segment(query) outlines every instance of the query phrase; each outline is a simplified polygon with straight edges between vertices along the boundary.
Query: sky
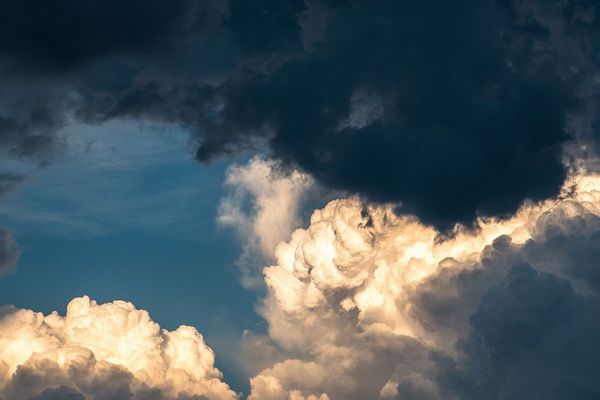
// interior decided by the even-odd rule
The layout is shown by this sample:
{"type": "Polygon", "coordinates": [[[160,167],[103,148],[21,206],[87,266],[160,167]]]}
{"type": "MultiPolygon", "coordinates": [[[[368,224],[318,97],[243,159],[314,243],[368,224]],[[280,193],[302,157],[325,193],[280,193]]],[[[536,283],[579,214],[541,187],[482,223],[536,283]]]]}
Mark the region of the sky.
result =
{"type": "Polygon", "coordinates": [[[492,0],[455,2],[376,0],[199,0],[61,1],[10,0],[0,3],[0,400],[285,400],[596,399],[600,397],[600,172],[598,156],[600,88],[600,8],[593,0],[492,0]]]}
{"type": "Polygon", "coordinates": [[[233,336],[261,322],[252,307],[257,294],[242,289],[234,263],[240,248],[232,234],[217,226],[215,217],[220,197],[224,194],[223,181],[228,162],[218,162],[206,168],[199,168],[187,150],[186,134],[177,128],[141,126],[130,122],[118,122],[96,127],[87,127],[74,124],[60,133],[68,146],[67,150],[49,166],[40,168],[9,160],[2,166],[15,174],[27,174],[27,183],[2,204],[2,220],[9,226],[22,252],[17,273],[5,275],[0,281],[0,303],[29,308],[48,313],[54,310],[64,312],[70,299],[86,294],[102,302],[125,298],[152,311],[153,317],[165,327],[175,328],[184,322],[199,327],[209,337],[218,338],[224,329],[233,336]],[[206,282],[199,291],[198,282],[206,282]]]}

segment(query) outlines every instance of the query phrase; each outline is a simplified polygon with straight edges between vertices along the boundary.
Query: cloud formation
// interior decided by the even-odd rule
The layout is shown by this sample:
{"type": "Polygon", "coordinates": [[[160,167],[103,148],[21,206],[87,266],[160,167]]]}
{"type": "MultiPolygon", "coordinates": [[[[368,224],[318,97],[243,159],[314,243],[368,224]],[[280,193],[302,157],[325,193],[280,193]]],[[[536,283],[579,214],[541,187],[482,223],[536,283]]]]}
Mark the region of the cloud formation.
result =
{"type": "MultiPolygon", "coordinates": [[[[56,132],[71,120],[97,125],[113,119],[141,119],[189,129],[199,162],[248,149],[265,151],[274,162],[255,159],[247,166],[230,168],[227,183],[231,191],[221,204],[219,221],[247,238],[241,262],[248,285],[256,285],[255,270],[246,266],[275,254],[264,274],[267,293],[260,310],[268,325],[268,337],[247,334],[248,342],[269,353],[260,360],[261,371],[251,378],[250,400],[581,398],[600,398],[598,359],[600,273],[597,268],[600,231],[600,178],[593,170],[567,176],[568,170],[587,160],[562,160],[581,155],[598,137],[600,15],[594,0],[421,2],[330,0],[282,1],[92,1],[83,5],[69,0],[41,7],[30,0],[11,0],[0,6],[0,149],[7,154],[45,165],[64,144],[56,132]],[[357,196],[333,201],[313,213],[309,227],[292,232],[290,240],[279,244],[299,222],[299,205],[313,181],[330,189],[341,189],[357,196]]],[[[86,297],[72,301],[65,317],[5,307],[0,318],[0,396],[7,399],[236,398],[214,367],[214,356],[193,327],[167,332],[127,302],[98,305],[86,297]]],[[[14,269],[18,253],[11,233],[0,229],[0,272],[14,269]]],[[[0,175],[0,196],[17,185],[19,178],[0,175]]]]}
{"type": "Polygon", "coordinates": [[[203,338],[193,327],[181,326],[173,331],[164,330],[152,320],[146,311],[136,309],[133,304],[122,301],[99,304],[85,296],[71,300],[64,318],[55,312],[47,315],[30,310],[4,306],[0,311],[0,399],[71,399],[75,400],[158,399],[197,400],[204,399],[221,400],[236,399],[237,395],[222,380],[222,373],[215,368],[213,351],[204,343],[203,338]]]}
{"type": "Polygon", "coordinates": [[[324,209],[314,211],[308,228],[295,230],[289,242],[280,243],[276,251],[276,264],[263,270],[268,290],[261,311],[268,323],[270,340],[280,349],[278,360],[251,379],[251,400],[309,398],[334,399],[463,399],[504,398],[593,399],[600,394],[598,369],[594,367],[600,352],[595,340],[600,333],[597,240],[600,230],[600,175],[586,174],[570,177],[559,198],[523,205],[514,216],[506,220],[480,219],[475,231],[459,227],[448,237],[411,216],[396,215],[391,206],[366,205],[356,198],[331,201],[324,209]]]}
{"type": "MultiPolygon", "coordinates": [[[[543,25],[533,6],[521,8],[509,2],[455,2],[443,5],[438,2],[418,2],[379,1],[375,3],[354,2],[338,7],[329,7],[323,37],[313,49],[286,60],[265,73],[261,71],[231,82],[225,90],[223,120],[244,132],[268,132],[268,140],[275,155],[289,164],[299,166],[327,186],[352,191],[372,200],[403,202],[403,212],[416,213],[426,222],[446,227],[457,221],[470,222],[478,212],[491,215],[513,212],[524,198],[540,200],[557,194],[565,175],[560,160],[561,145],[569,140],[567,127],[570,114],[579,110],[579,78],[562,67],[563,55],[549,43],[546,31],[556,28],[543,25]],[[527,30],[529,23],[539,24],[541,32],[527,30]]],[[[225,146],[237,138],[220,136],[220,145],[225,146]]],[[[202,159],[208,155],[202,144],[197,155],[202,159]]],[[[553,11],[562,19],[562,7],[557,4],[553,11]]]]}
{"type": "Polygon", "coordinates": [[[598,136],[596,121],[599,19],[595,4],[590,0],[460,1],[445,5],[432,0],[416,3],[381,0],[370,2],[338,0],[284,1],[184,1],[174,4],[161,0],[146,2],[93,1],[82,6],[66,0],[41,9],[30,1],[7,1],[0,10],[0,85],[1,89],[0,146],[16,156],[47,162],[62,144],[55,131],[73,118],[85,123],[101,123],[114,118],[133,118],[183,126],[190,131],[197,148],[196,158],[203,162],[244,149],[262,149],[288,169],[308,174],[327,188],[354,192],[366,200],[401,203],[403,212],[417,214],[423,221],[445,229],[457,222],[469,223],[478,215],[501,215],[513,213],[524,199],[541,200],[558,194],[565,175],[560,150],[572,140],[588,142],[598,136]]]}
{"type": "MultiPolygon", "coordinates": [[[[254,365],[248,400],[459,399],[503,398],[594,399],[600,395],[597,338],[600,333],[600,289],[597,264],[600,233],[600,175],[582,172],[568,178],[559,197],[523,205],[514,216],[504,219],[480,218],[474,230],[458,226],[448,236],[408,215],[397,214],[393,206],[366,204],[356,197],[331,201],[323,209],[315,210],[307,228],[294,230],[289,241],[276,245],[273,265],[263,269],[267,293],[259,309],[268,324],[268,337],[246,332],[239,356],[241,363],[254,365]]],[[[144,311],[122,301],[99,305],[85,296],[71,301],[64,317],[5,306],[0,313],[0,399],[238,399],[224,381],[214,365],[214,355],[194,328],[183,326],[172,332],[161,329],[144,311]]],[[[249,173],[268,170],[269,163],[255,159],[235,176],[242,177],[246,171],[263,183],[264,175],[249,173]]]]}
{"type": "Polygon", "coordinates": [[[262,283],[261,266],[271,262],[276,245],[287,239],[293,230],[300,226],[300,214],[302,205],[309,195],[314,183],[311,177],[297,171],[278,170],[276,162],[255,157],[245,165],[233,165],[227,169],[225,184],[229,192],[224,196],[219,205],[217,221],[220,226],[233,228],[244,243],[242,253],[237,263],[242,273],[242,283],[247,287],[256,287],[262,283]]]}
{"type": "MultiPolygon", "coordinates": [[[[170,75],[186,75],[176,65],[165,61],[177,54],[185,54],[193,44],[199,52],[205,47],[203,41],[227,10],[227,3],[219,1],[181,1],[176,4],[162,0],[128,2],[124,4],[117,1],[93,1],[82,4],[67,0],[44,6],[29,0],[4,2],[0,7],[0,79],[2,112],[0,116],[0,148],[15,156],[30,158],[38,162],[48,163],[63,144],[56,132],[73,118],[86,123],[98,122],[127,113],[135,115],[134,99],[138,83],[143,88],[145,77],[160,69],[166,69],[171,74],[158,74],[157,79],[167,81],[170,75]],[[119,104],[120,113],[114,110],[115,102],[119,104]]],[[[150,116],[155,97],[146,96],[144,108],[150,116]]],[[[194,69],[205,71],[201,64],[211,64],[199,60],[194,69]]],[[[161,120],[166,120],[166,107],[161,115],[161,120]]],[[[184,123],[181,112],[179,122],[184,123]]]]}

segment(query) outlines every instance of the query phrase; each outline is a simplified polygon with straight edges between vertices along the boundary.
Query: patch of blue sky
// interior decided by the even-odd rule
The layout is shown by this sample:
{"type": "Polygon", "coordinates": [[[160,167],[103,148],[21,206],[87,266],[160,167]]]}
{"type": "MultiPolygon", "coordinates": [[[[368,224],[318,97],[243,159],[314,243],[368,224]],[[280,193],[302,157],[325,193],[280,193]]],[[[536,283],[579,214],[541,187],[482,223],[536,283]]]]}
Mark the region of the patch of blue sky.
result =
{"type": "MultiPolygon", "coordinates": [[[[176,127],[144,125],[126,121],[116,121],[99,126],[70,125],[61,131],[66,147],[51,164],[42,168],[17,160],[2,160],[1,171],[27,175],[27,182],[0,205],[0,224],[13,232],[23,251],[17,272],[0,278],[0,302],[47,312],[54,310],[64,313],[66,304],[71,298],[85,294],[101,302],[124,299],[150,311],[152,317],[164,327],[174,328],[181,324],[197,326],[218,354],[227,354],[232,349],[219,349],[223,336],[238,337],[245,328],[261,330],[262,322],[253,310],[258,293],[245,290],[240,286],[234,262],[240,252],[240,246],[230,231],[217,230],[215,222],[218,202],[223,194],[224,173],[230,162],[243,160],[222,160],[205,167],[194,160],[188,133],[176,127]]],[[[233,386],[244,389],[246,384],[226,362],[218,362],[219,366],[229,375],[233,386]]]]}
{"type": "Polygon", "coordinates": [[[98,126],[70,125],[61,132],[66,148],[51,164],[44,168],[32,167],[29,163],[5,162],[2,170],[27,175],[27,183],[0,207],[0,218],[18,233],[31,231],[70,235],[94,235],[137,227],[152,229],[168,228],[165,233],[189,235],[196,226],[207,223],[214,218],[214,213],[203,213],[204,220],[198,220],[198,209],[207,210],[213,208],[221,193],[222,175],[228,163],[224,159],[208,167],[202,167],[195,162],[188,146],[188,134],[177,128],[135,124],[130,122],[117,121],[98,126]]]}

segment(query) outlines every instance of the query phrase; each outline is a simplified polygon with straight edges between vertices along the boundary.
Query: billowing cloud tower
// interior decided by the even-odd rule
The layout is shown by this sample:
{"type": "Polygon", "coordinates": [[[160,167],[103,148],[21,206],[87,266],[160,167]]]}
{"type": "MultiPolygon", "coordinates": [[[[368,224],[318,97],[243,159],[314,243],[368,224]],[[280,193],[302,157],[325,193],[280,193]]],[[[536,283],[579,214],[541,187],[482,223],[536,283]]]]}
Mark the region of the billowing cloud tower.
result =
{"type": "Polygon", "coordinates": [[[365,205],[358,198],[335,200],[313,213],[308,228],[295,230],[290,241],[279,245],[276,251],[277,264],[263,270],[268,291],[261,310],[269,325],[269,336],[283,352],[276,361],[253,378],[251,400],[284,399],[415,399],[568,398],[593,398],[600,394],[598,369],[594,366],[600,354],[597,339],[600,334],[600,312],[598,270],[600,235],[600,176],[590,175],[569,178],[559,199],[526,204],[511,218],[479,220],[477,230],[456,229],[448,238],[413,217],[395,215],[390,207],[365,205]]]}

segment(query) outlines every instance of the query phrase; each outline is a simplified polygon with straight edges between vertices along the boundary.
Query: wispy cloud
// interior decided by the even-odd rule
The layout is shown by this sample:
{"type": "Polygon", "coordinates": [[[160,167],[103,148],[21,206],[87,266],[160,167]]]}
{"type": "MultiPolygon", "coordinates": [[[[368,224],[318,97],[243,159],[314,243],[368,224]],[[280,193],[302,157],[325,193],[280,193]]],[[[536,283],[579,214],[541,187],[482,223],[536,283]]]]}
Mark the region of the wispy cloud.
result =
{"type": "Polygon", "coordinates": [[[0,207],[0,216],[12,226],[17,226],[20,231],[44,231],[70,235],[97,235],[108,231],[144,227],[148,229],[161,229],[170,234],[181,233],[203,222],[190,218],[200,207],[210,208],[212,199],[220,190],[220,179],[224,166],[222,162],[207,168],[200,168],[190,153],[185,151],[188,141],[187,134],[176,127],[141,124],[121,121],[95,126],[75,124],[68,125],[61,133],[67,148],[60,158],[44,168],[33,167],[28,163],[10,160],[2,165],[3,169],[15,174],[28,175],[28,183],[7,199],[6,203],[0,207]]]}

